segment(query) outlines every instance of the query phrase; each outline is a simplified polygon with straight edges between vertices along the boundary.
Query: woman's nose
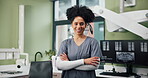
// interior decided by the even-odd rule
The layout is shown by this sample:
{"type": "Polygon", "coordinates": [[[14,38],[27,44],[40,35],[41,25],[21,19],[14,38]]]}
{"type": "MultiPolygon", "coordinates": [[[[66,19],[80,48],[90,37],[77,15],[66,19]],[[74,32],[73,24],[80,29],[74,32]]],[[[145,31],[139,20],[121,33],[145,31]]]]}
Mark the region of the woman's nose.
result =
{"type": "Polygon", "coordinates": [[[78,23],[77,27],[81,27],[80,23],[79,25],[78,23]]]}

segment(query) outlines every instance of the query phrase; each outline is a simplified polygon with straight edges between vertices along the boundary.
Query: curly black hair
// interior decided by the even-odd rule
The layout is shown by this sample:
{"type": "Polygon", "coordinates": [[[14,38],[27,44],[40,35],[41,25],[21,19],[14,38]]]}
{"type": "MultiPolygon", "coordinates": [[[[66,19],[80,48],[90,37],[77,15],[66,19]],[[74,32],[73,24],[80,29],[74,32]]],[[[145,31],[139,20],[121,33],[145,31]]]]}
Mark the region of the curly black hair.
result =
{"type": "Polygon", "coordinates": [[[81,6],[80,4],[80,6],[76,5],[72,7],[67,9],[66,15],[67,15],[68,20],[70,20],[72,22],[73,21],[75,17],[79,16],[83,18],[86,23],[94,22],[93,21],[95,17],[94,14],[89,8],[85,6],[81,6]]]}

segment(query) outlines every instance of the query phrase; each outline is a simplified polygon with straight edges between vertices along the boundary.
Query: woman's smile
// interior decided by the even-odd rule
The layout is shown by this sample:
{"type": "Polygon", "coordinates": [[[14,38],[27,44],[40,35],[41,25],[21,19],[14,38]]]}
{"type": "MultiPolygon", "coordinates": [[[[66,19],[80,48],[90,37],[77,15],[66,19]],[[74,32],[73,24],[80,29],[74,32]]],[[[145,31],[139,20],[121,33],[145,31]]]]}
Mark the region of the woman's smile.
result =
{"type": "Polygon", "coordinates": [[[79,29],[75,30],[79,33],[81,32],[81,29],[79,29]]]}

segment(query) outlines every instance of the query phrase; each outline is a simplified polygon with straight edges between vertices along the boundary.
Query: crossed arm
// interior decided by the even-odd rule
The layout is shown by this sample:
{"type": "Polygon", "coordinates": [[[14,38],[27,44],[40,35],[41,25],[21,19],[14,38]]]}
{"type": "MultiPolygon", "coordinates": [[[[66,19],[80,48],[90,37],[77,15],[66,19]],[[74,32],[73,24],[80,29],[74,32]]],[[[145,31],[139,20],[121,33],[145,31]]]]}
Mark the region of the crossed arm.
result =
{"type": "Polygon", "coordinates": [[[56,61],[56,65],[58,69],[63,70],[75,69],[78,70],[94,70],[98,68],[99,62],[99,57],[93,57],[85,59],[81,59],[73,61],[69,61],[69,60],[66,54],[61,54],[61,55],[57,57],[56,61]]]}

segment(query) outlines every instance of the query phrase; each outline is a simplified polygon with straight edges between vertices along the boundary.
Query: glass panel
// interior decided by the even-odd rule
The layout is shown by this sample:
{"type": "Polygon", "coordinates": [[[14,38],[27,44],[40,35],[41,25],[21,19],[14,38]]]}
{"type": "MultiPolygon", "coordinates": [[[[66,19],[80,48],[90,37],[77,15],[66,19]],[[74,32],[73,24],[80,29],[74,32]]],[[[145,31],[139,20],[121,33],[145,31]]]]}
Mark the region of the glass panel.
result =
{"type": "Polygon", "coordinates": [[[100,5],[99,4],[99,0],[79,0],[79,5],[85,5],[89,7],[92,7],[100,5]]]}
{"type": "Polygon", "coordinates": [[[94,38],[100,42],[100,40],[104,40],[104,22],[103,21],[101,22],[95,22],[94,25],[95,25],[94,30],[94,38]]]}
{"type": "Polygon", "coordinates": [[[70,6],[76,5],[76,0],[58,0],[60,1],[56,1],[55,4],[55,21],[62,20],[67,20],[66,13],[67,8],[72,7],[70,6]]]}
{"type": "Polygon", "coordinates": [[[98,15],[97,14],[98,11],[97,10],[98,6],[104,7],[105,5],[105,0],[79,0],[79,5],[84,5],[88,7],[92,10],[95,15],[96,16],[100,16],[98,15]]]}
{"type": "Polygon", "coordinates": [[[61,42],[64,40],[72,37],[73,33],[71,26],[72,25],[58,25],[60,26],[56,26],[56,48],[57,52],[58,52],[61,42]]]}

